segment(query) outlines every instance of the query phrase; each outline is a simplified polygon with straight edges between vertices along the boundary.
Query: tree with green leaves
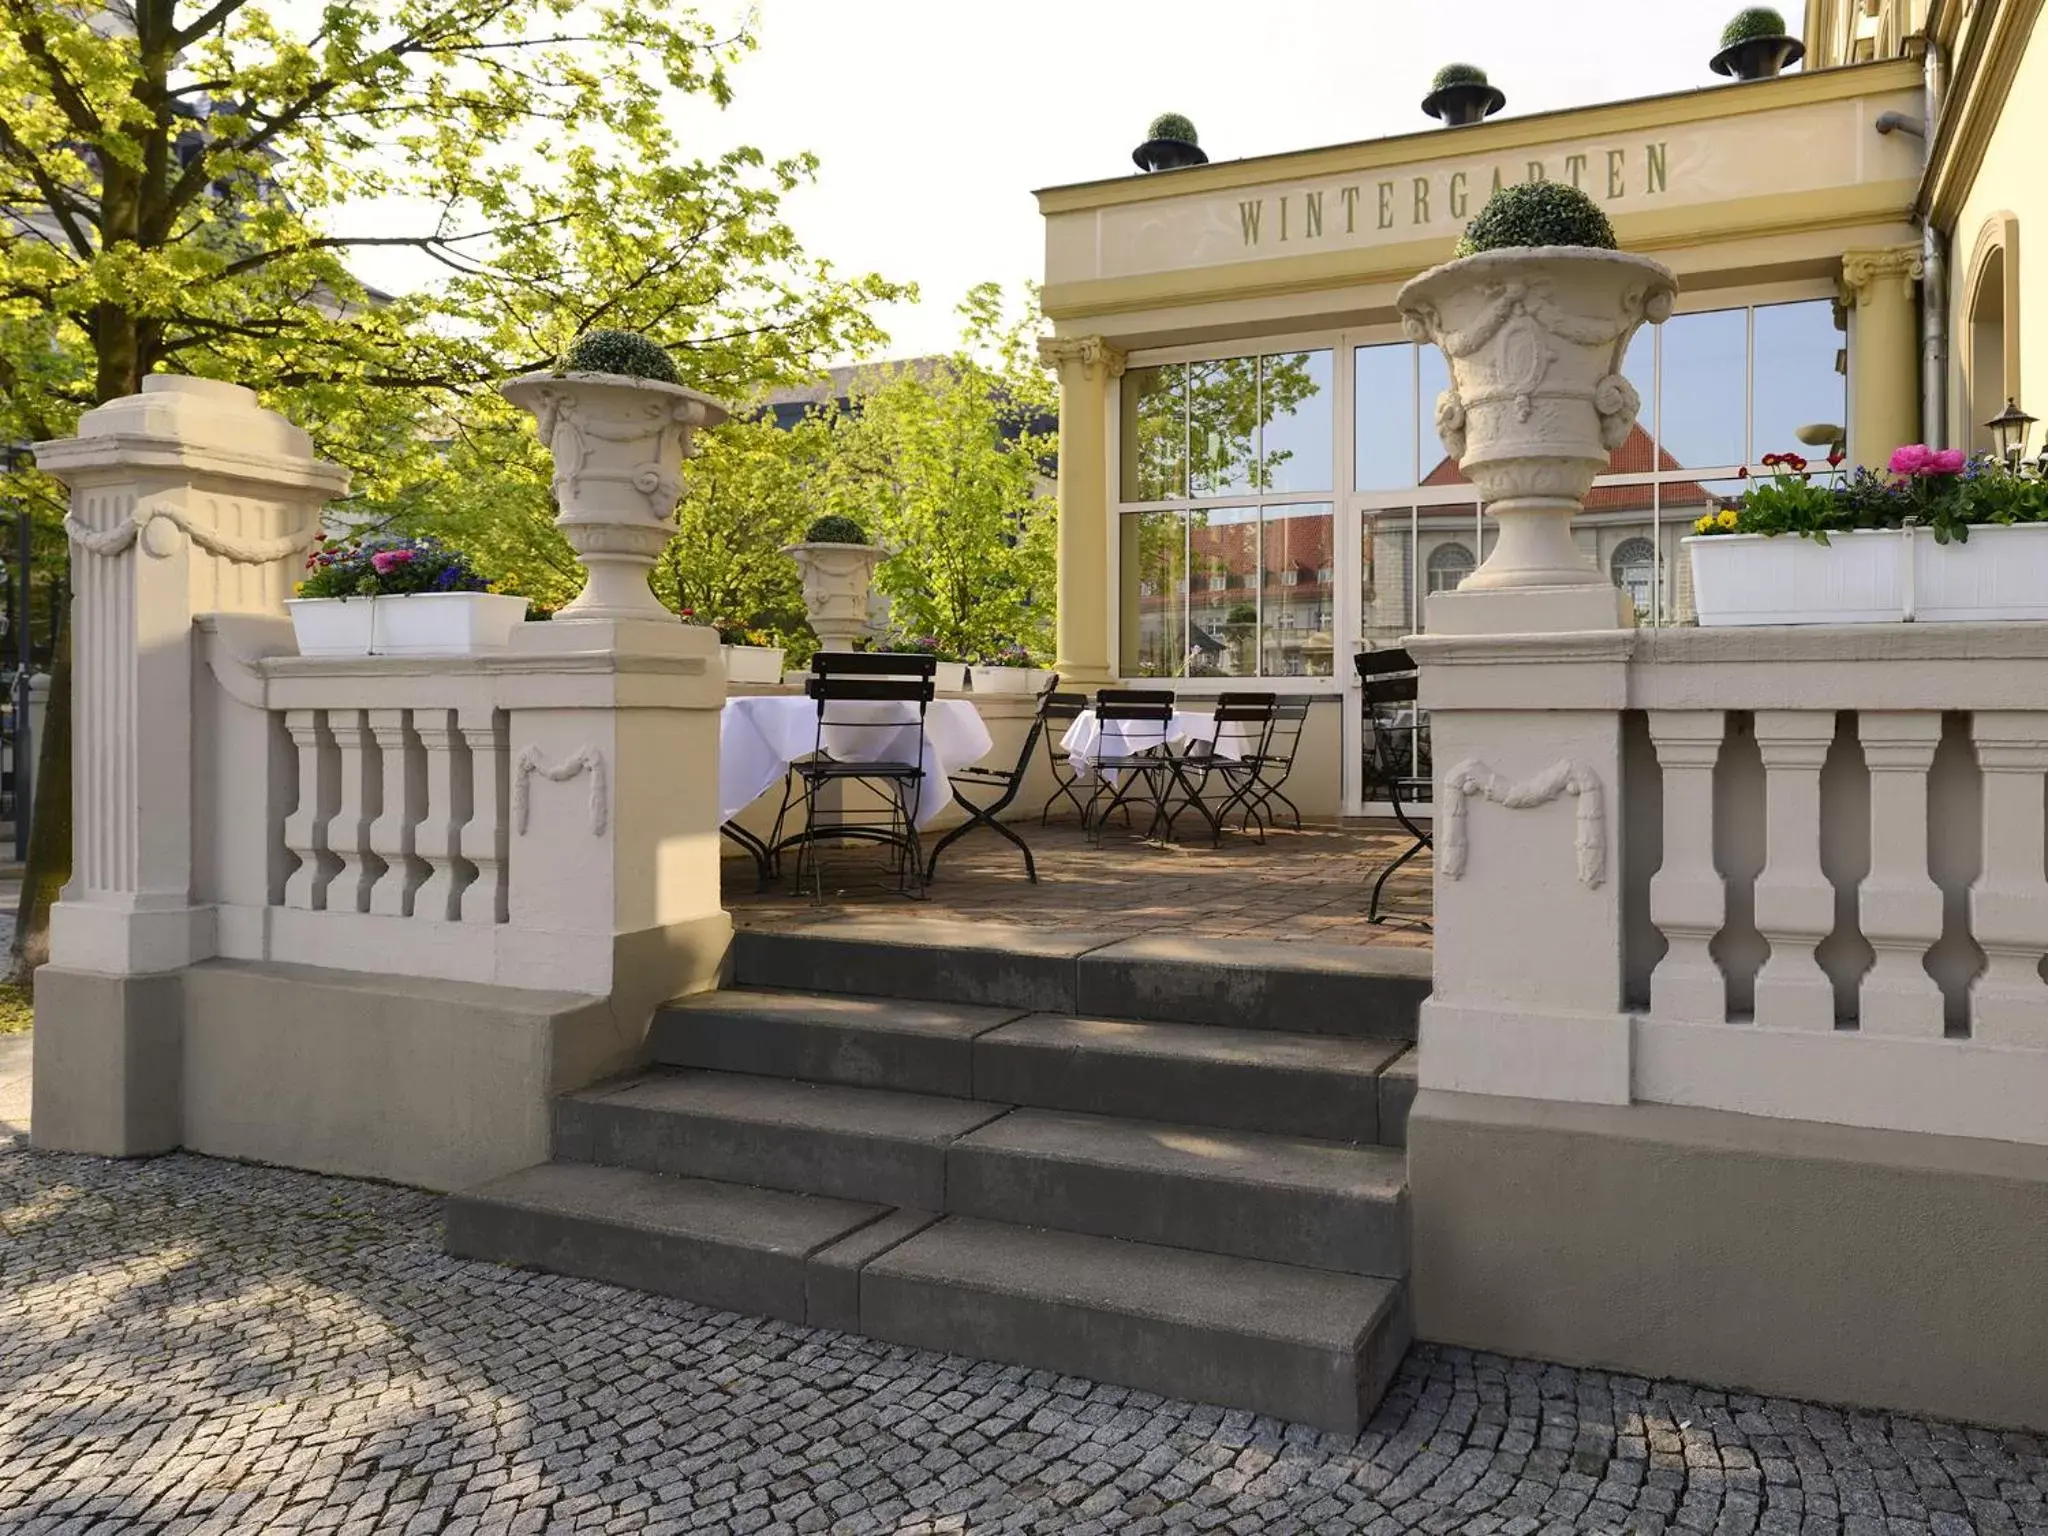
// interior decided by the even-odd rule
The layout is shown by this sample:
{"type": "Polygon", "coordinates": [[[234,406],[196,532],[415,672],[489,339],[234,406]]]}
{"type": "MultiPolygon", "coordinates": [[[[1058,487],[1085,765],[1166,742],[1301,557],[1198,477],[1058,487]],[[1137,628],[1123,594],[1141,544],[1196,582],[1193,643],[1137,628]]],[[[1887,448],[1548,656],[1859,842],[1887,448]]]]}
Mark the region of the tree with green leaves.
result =
{"type": "Polygon", "coordinates": [[[997,284],[976,287],[962,304],[963,348],[926,366],[877,369],[855,378],[851,411],[833,422],[831,451],[822,484],[828,509],[854,517],[886,552],[874,578],[900,633],[934,638],[947,653],[982,658],[1011,643],[1043,656],[1051,647],[1055,597],[1056,503],[1053,483],[1057,385],[1035,356],[1036,322],[1030,311],[1007,315],[997,284]]]}
{"type": "MultiPolygon", "coordinates": [[[[432,532],[473,553],[486,570],[549,605],[573,594],[578,574],[551,522],[545,457],[528,422],[495,394],[501,378],[550,365],[575,336],[600,325],[645,332],[670,350],[685,383],[740,399],[880,342],[868,308],[905,292],[873,276],[842,277],[804,253],[780,215],[780,198],[815,173],[809,155],[771,163],[751,148],[685,155],[672,123],[679,112],[730,99],[729,69],[752,44],[677,6],[615,8],[585,0],[337,0],[275,14],[245,0],[0,0],[0,440],[66,436],[84,408],[137,390],[147,373],[165,368],[250,384],[356,475],[346,516],[432,532]],[[393,297],[366,289],[349,262],[372,247],[408,250],[436,280],[393,297]]],[[[31,933],[64,872],[45,863],[29,878],[22,932],[31,933]]]]}

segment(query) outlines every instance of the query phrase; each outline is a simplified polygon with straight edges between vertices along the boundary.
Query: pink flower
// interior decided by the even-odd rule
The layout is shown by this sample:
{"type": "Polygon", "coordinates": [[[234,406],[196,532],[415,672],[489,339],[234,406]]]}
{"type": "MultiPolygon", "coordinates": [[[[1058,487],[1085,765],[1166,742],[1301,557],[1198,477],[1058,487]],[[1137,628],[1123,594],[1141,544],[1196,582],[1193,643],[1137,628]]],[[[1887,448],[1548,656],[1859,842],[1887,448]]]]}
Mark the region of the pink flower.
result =
{"type": "Polygon", "coordinates": [[[1898,447],[1891,456],[1888,465],[1889,470],[1895,474],[1910,476],[1923,474],[1934,455],[1932,450],[1923,443],[1898,447]]]}
{"type": "Polygon", "coordinates": [[[1931,456],[1925,473],[1930,474],[1949,475],[1960,474],[1966,465],[1966,455],[1961,449],[1949,449],[1934,452],[1931,456]]]}
{"type": "Polygon", "coordinates": [[[372,555],[371,563],[377,575],[387,575],[398,565],[410,562],[414,558],[411,550],[396,549],[379,551],[372,555]]]}

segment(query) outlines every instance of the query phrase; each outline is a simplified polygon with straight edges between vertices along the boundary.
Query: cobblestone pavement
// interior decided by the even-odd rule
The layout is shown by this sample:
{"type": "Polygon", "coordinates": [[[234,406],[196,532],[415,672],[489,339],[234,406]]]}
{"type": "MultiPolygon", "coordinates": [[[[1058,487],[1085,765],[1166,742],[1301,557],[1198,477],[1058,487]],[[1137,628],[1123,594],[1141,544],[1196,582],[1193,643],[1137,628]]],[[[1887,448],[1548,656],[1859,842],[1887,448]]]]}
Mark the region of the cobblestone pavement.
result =
{"type": "Polygon", "coordinates": [[[0,1531],[27,1532],[1055,1532],[1525,1532],[1627,1530],[1838,1532],[1853,1536],[2048,1531],[2048,1463],[2040,1440],[1426,1348],[1414,1351],[1375,1423],[1354,1443],[1251,1415],[699,1309],[608,1287],[451,1260],[438,1251],[438,1201],[391,1187],[180,1157],[127,1165],[20,1151],[0,1152],[0,1531]]]}

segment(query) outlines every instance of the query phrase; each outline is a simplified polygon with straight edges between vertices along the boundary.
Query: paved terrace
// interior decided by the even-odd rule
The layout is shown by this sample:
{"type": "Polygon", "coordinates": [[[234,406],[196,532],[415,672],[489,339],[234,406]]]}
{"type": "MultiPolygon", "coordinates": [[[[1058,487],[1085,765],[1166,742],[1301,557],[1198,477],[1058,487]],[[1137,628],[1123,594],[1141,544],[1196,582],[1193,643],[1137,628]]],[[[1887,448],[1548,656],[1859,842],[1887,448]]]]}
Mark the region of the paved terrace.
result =
{"type": "Polygon", "coordinates": [[[1204,837],[1173,844],[1147,843],[1117,826],[1094,848],[1076,825],[1058,824],[1021,827],[1038,860],[1039,883],[1025,881],[1021,856],[1005,841],[982,830],[946,849],[926,902],[912,902],[898,895],[882,849],[827,848],[825,867],[827,894],[822,910],[806,891],[793,894],[787,876],[766,894],[757,893],[755,867],[741,856],[725,860],[724,899],[740,927],[795,927],[845,912],[901,914],[906,921],[986,920],[1124,937],[1153,934],[1340,944],[1428,944],[1431,875],[1428,853],[1420,854],[1389,882],[1381,925],[1366,921],[1368,898],[1375,875],[1409,843],[1395,824],[1321,825],[1269,833],[1266,844],[1232,832],[1216,849],[1204,837]]]}
{"type": "Polygon", "coordinates": [[[2048,1533],[2048,1453],[2040,1438],[1829,1409],[1427,1347],[1414,1350],[1376,1419],[1357,1441],[1118,1388],[736,1316],[605,1286],[447,1258],[440,1250],[439,1200],[410,1190],[180,1156],[129,1164],[0,1149],[0,1529],[11,1534],[333,1532],[407,1536],[587,1531],[789,1533],[1174,1532],[1305,1533],[1674,1531],[1846,1536],[2048,1533]]]}

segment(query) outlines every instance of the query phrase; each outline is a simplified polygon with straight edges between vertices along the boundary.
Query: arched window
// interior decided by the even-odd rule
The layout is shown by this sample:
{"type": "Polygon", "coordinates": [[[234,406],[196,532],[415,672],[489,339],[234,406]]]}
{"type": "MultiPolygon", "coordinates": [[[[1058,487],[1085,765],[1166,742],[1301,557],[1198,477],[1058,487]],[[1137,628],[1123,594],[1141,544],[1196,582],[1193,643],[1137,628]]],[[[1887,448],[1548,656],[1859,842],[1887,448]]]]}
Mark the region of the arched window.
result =
{"type": "Polygon", "coordinates": [[[1453,541],[1438,545],[1428,556],[1426,568],[1427,593],[1454,590],[1476,567],[1475,557],[1469,548],[1461,543],[1453,541]]]}
{"type": "Polygon", "coordinates": [[[1639,614],[1649,614],[1652,610],[1656,579],[1656,548],[1648,538],[1632,537],[1622,541],[1614,550],[1610,559],[1610,569],[1614,584],[1627,593],[1639,614]]]}
{"type": "Polygon", "coordinates": [[[1966,421],[1954,424],[1954,439],[1968,442],[1974,450],[1988,450],[1994,446],[1984,424],[2001,412],[2007,398],[2019,396],[2019,306],[2017,219],[2007,212],[1990,217],[1978,235],[1972,256],[1964,313],[1963,357],[1966,421]]]}

